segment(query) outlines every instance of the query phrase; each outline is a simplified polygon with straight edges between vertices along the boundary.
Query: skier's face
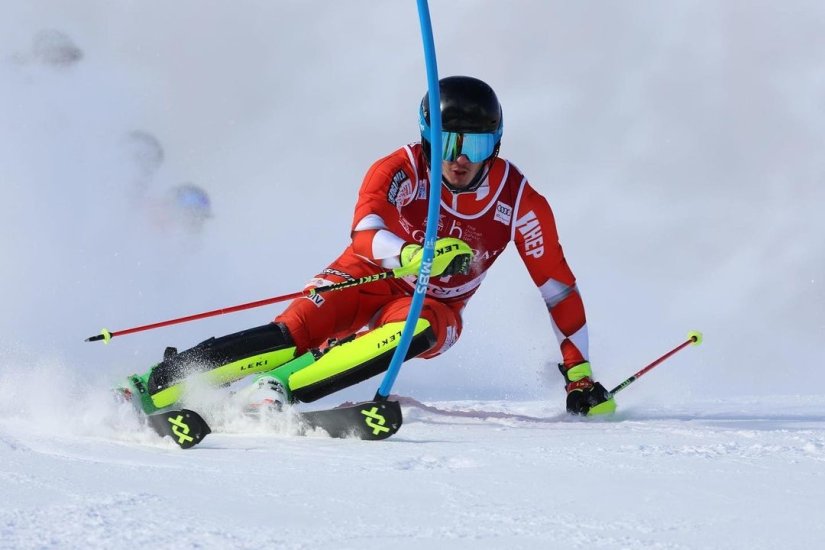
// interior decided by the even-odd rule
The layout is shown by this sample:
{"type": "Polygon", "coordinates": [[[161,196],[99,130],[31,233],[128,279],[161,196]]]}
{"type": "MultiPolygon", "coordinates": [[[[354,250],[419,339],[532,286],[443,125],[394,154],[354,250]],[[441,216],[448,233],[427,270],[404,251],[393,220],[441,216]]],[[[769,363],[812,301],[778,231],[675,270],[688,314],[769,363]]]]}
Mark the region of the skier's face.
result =
{"type": "Polygon", "coordinates": [[[462,189],[468,187],[476,175],[482,168],[484,161],[476,163],[470,162],[466,155],[461,155],[454,161],[442,161],[442,172],[445,179],[454,187],[458,189],[462,189]]]}

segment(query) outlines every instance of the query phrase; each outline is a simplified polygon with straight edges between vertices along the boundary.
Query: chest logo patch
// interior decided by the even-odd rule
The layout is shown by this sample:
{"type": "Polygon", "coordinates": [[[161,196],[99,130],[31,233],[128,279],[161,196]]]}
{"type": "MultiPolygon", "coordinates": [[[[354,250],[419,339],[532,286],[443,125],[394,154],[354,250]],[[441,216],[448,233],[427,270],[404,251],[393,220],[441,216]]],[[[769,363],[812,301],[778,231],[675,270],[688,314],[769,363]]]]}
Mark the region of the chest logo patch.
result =
{"type": "Polygon", "coordinates": [[[511,222],[512,216],[512,207],[498,200],[496,206],[494,219],[508,226],[511,222]]]}

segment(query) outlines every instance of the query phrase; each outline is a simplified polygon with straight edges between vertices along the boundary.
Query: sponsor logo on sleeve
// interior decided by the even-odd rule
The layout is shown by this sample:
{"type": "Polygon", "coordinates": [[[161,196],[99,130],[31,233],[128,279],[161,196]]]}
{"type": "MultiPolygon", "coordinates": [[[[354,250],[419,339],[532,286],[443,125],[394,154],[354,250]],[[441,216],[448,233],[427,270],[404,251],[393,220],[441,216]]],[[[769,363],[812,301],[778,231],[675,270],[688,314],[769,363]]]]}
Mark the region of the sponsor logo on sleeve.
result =
{"type": "Polygon", "coordinates": [[[421,180],[417,188],[417,193],[416,200],[425,200],[428,198],[427,185],[427,180],[421,180]]]}
{"type": "Polygon", "coordinates": [[[340,277],[346,281],[350,281],[355,280],[353,276],[349,274],[333,268],[325,268],[322,272],[322,274],[327,275],[334,275],[340,277]]]}
{"type": "Polygon", "coordinates": [[[525,242],[524,246],[526,254],[535,258],[540,258],[544,254],[543,237],[541,227],[536,217],[535,213],[531,210],[521,218],[516,220],[516,227],[524,238],[525,242]]]}
{"type": "MultiPolygon", "coordinates": [[[[312,288],[317,288],[332,285],[334,282],[321,278],[315,277],[309,281],[309,283],[305,286],[304,291],[308,290],[312,288]]],[[[321,307],[325,301],[324,297],[320,294],[310,294],[303,297],[314,303],[316,307],[321,307]]]]}
{"type": "Polygon", "coordinates": [[[314,303],[316,307],[320,307],[324,304],[325,300],[323,296],[320,294],[315,294],[304,297],[314,303]]]}
{"type": "Polygon", "coordinates": [[[388,190],[387,199],[390,204],[399,208],[411,202],[414,192],[412,187],[412,183],[407,175],[403,170],[399,170],[392,178],[388,190]]]}
{"type": "Polygon", "coordinates": [[[510,224],[512,217],[512,207],[500,201],[498,201],[496,206],[494,219],[506,225],[510,224]]]}

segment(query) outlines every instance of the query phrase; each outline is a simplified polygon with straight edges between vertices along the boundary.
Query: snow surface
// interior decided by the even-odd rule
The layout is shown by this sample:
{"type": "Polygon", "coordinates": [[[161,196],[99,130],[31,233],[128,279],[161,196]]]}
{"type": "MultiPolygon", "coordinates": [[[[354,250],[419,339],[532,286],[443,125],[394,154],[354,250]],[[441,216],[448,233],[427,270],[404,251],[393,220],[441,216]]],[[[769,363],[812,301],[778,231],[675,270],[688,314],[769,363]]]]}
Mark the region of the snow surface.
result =
{"type": "Polygon", "coordinates": [[[825,538],[825,524],[820,520],[825,470],[825,398],[762,398],[695,402],[683,406],[628,408],[609,421],[572,420],[557,406],[545,402],[457,401],[404,406],[405,424],[394,438],[380,442],[295,436],[287,428],[224,416],[201,445],[186,452],[138,427],[129,405],[92,406],[82,411],[37,409],[4,413],[0,426],[0,489],[5,498],[0,509],[0,548],[126,548],[140,546],[183,548],[362,548],[375,545],[407,548],[748,548],[819,547],[825,538]],[[222,424],[231,424],[231,431],[220,432],[222,424]]]}
{"type": "MultiPolygon", "coordinates": [[[[129,409],[111,404],[107,388],[158,361],[165,346],[188,347],[204,339],[265,323],[280,311],[280,305],[125,337],[105,346],[81,341],[104,327],[115,330],[296,291],[347,244],[356,190],[370,162],[417,137],[417,107],[426,85],[415,2],[336,2],[27,0],[0,4],[0,548],[134,548],[136,544],[208,548],[353,548],[382,543],[401,548],[762,548],[823,546],[825,331],[825,115],[825,8],[819,0],[670,2],[434,0],[431,6],[441,76],[470,73],[491,83],[503,103],[507,123],[501,153],[520,167],[554,207],[563,245],[586,301],[595,374],[610,387],[699,329],[706,343],[684,350],[621,393],[615,419],[595,422],[565,417],[556,343],[542,301],[514,252],[504,253],[467,309],[463,336],[446,356],[405,365],[393,390],[427,405],[405,405],[406,422],[395,438],[379,443],[292,436],[284,426],[256,426],[215,408],[216,433],[187,453],[144,430],[129,409]],[[203,188],[211,198],[211,218],[191,219],[169,199],[188,183],[203,188]],[[443,412],[476,410],[475,416],[443,412]]],[[[379,383],[373,379],[324,402],[369,399],[379,383]]]]}

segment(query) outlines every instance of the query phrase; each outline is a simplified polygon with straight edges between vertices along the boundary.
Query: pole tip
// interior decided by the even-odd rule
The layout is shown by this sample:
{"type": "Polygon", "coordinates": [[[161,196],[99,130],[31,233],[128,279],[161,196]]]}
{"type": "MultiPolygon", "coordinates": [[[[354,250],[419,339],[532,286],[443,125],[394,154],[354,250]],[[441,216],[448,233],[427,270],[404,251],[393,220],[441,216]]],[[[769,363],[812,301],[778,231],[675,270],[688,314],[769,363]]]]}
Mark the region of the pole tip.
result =
{"type": "Polygon", "coordinates": [[[701,332],[695,330],[688,332],[688,336],[689,340],[691,340],[694,345],[699,345],[701,344],[703,340],[703,336],[701,332]]]}
{"type": "Polygon", "coordinates": [[[112,337],[111,332],[107,329],[102,329],[100,334],[89,337],[84,340],[87,342],[91,342],[103,340],[105,344],[108,344],[112,337]]]}

